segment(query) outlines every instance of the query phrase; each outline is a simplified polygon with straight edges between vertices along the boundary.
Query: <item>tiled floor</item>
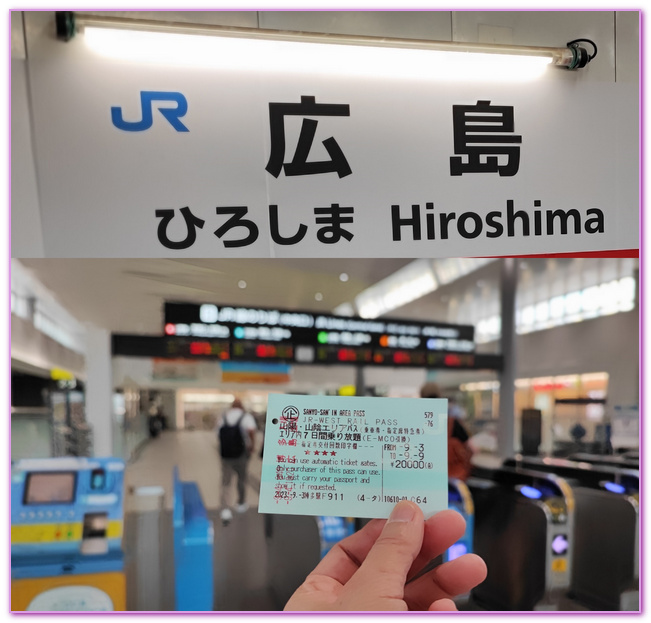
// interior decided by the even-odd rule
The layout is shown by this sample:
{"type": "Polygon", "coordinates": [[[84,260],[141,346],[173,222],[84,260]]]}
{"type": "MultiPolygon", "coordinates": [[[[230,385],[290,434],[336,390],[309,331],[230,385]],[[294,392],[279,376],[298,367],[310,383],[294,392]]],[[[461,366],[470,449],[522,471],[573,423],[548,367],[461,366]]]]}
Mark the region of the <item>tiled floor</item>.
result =
{"type": "MultiPolygon", "coordinates": [[[[213,568],[214,585],[213,598],[213,609],[220,611],[270,611],[281,610],[287,594],[297,587],[283,589],[282,600],[272,586],[269,575],[275,572],[268,563],[263,517],[253,509],[236,516],[230,524],[224,527],[217,511],[209,511],[209,518],[214,525],[213,568]]],[[[126,515],[124,544],[127,585],[127,609],[134,611],[175,611],[175,571],[173,549],[172,513],[165,510],[161,512],[130,513],[126,515]]]]}
{"type": "MultiPolygon", "coordinates": [[[[138,502],[135,498],[140,487],[162,487],[165,493],[164,508],[172,510],[172,472],[174,465],[178,466],[181,480],[197,482],[206,508],[210,510],[219,508],[221,480],[221,463],[218,451],[216,434],[211,431],[164,431],[160,436],[147,442],[134,461],[130,462],[125,471],[125,513],[138,509],[138,502]]],[[[257,508],[261,463],[259,456],[262,439],[260,434],[256,448],[249,463],[249,483],[247,487],[247,502],[253,508],[257,508]]],[[[231,500],[235,501],[235,478],[232,484],[231,500]]]]}
{"type": "MultiPolygon", "coordinates": [[[[127,495],[125,502],[126,511],[124,548],[127,579],[127,606],[129,610],[174,610],[174,573],[172,519],[172,469],[178,465],[181,480],[197,482],[214,529],[214,609],[224,611],[270,611],[282,609],[282,605],[270,587],[264,524],[264,516],[257,513],[258,494],[261,465],[259,451],[262,439],[258,438],[257,449],[250,460],[247,498],[250,508],[245,514],[235,514],[232,522],[225,527],[218,516],[221,480],[221,465],[215,433],[202,431],[164,432],[146,444],[136,459],[127,466],[125,477],[127,495]],[[143,506],[137,492],[141,487],[160,487],[164,492],[163,511],[136,512],[143,506]]],[[[233,480],[231,499],[235,501],[235,480],[233,480]]]]}

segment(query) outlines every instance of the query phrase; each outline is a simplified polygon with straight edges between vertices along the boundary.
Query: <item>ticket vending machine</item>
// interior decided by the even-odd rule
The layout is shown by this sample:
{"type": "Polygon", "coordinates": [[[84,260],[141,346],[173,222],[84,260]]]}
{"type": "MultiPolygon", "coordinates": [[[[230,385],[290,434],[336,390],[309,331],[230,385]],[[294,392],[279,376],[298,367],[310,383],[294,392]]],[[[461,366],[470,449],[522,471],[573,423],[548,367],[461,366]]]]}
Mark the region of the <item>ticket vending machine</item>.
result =
{"type": "Polygon", "coordinates": [[[126,592],[122,546],[124,461],[113,458],[83,458],[64,457],[47,459],[24,459],[12,465],[11,484],[11,611],[120,611],[126,608],[126,592]]]}

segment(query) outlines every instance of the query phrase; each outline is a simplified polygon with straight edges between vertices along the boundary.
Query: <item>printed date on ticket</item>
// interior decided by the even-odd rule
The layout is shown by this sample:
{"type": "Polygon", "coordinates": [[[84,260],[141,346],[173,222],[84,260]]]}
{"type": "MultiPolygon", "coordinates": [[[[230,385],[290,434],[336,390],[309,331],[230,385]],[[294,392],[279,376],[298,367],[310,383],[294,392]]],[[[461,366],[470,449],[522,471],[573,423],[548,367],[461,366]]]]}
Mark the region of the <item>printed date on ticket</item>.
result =
{"type": "Polygon", "coordinates": [[[399,500],[411,500],[420,506],[427,517],[448,507],[447,450],[447,399],[431,399],[284,395],[270,394],[266,422],[259,508],[260,513],[386,518],[399,500]]]}

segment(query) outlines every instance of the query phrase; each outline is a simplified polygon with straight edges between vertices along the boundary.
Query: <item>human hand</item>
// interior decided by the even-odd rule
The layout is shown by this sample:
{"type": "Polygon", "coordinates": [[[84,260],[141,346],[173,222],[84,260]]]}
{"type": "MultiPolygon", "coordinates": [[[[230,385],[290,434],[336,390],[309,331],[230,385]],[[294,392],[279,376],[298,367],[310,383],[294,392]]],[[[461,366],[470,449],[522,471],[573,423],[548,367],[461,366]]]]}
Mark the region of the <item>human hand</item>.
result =
{"type": "Polygon", "coordinates": [[[427,611],[456,610],[452,597],[465,593],[485,579],[487,571],[483,559],[473,554],[467,554],[440,566],[410,582],[427,563],[441,554],[464,534],[465,521],[459,513],[449,510],[442,511],[425,521],[421,509],[411,502],[404,501],[397,504],[388,520],[373,519],[361,530],[335,545],[296,591],[285,606],[285,611],[427,611]]]}

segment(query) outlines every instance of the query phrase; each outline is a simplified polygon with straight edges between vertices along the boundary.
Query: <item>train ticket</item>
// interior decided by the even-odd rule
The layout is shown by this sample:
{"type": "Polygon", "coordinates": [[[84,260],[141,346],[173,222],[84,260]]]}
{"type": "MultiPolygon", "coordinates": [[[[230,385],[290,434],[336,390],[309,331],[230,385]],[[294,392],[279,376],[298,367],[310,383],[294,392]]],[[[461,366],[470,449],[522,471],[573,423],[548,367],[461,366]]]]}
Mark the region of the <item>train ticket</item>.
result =
{"type": "Polygon", "coordinates": [[[268,401],[259,505],[260,513],[386,518],[399,500],[411,500],[420,506],[427,517],[448,507],[447,452],[447,400],[441,399],[284,395],[271,394],[268,401]]]}

